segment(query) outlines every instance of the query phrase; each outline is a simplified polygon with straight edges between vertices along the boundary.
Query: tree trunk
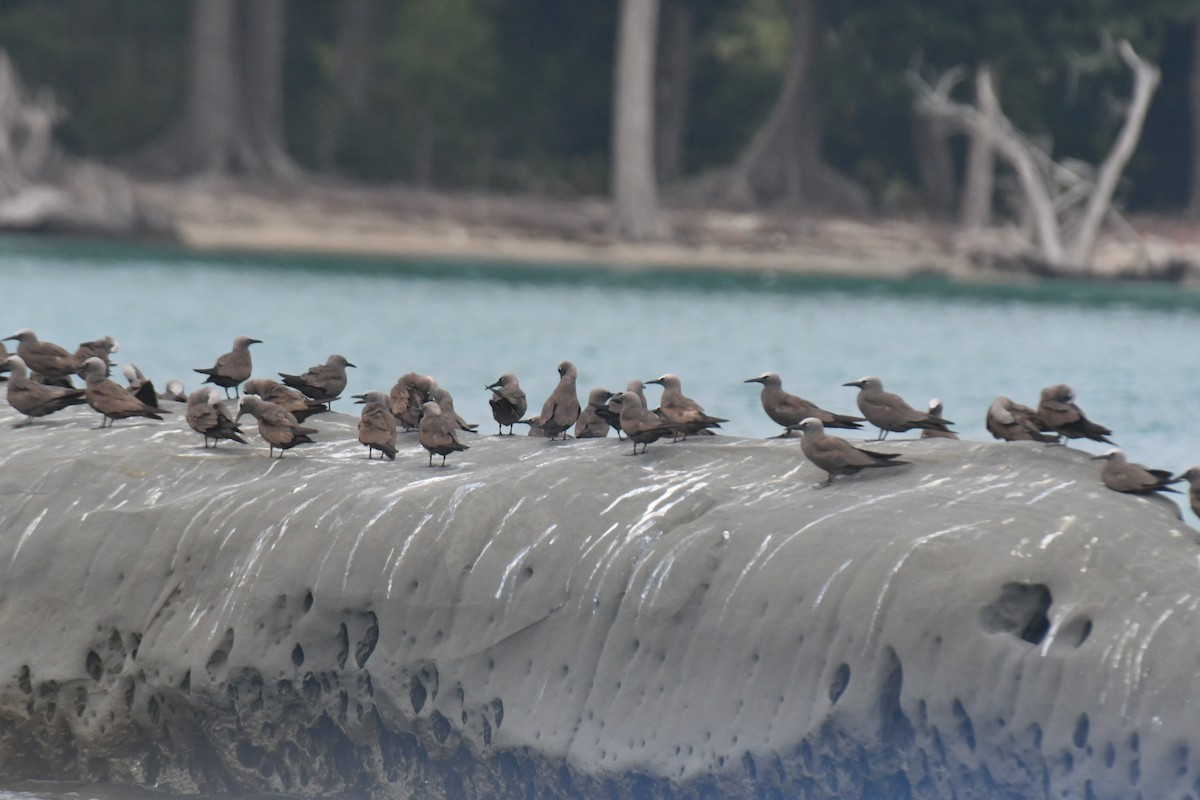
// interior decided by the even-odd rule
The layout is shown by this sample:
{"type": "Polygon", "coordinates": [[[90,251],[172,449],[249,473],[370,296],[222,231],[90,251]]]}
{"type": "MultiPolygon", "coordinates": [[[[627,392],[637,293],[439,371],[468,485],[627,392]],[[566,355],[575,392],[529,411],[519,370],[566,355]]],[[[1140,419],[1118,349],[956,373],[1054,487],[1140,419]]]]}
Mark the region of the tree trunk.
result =
{"type": "Polygon", "coordinates": [[[791,24],[792,42],[790,59],[776,103],[766,121],[719,184],[713,199],[719,204],[746,208],[768,205],[849,213],[865,213],[870,204],[865,190],[824,163],[820,154],[823,131],[823,103],[816,78],[821,58],[821,0],[794,0],[791,24]]]}
{"type": "Polygon", "coordinates": [[[317,162],[323,170],[330,171],[334,169],[338,152],[346,136],[346,130],[366,110],[369,86],[371,33],[376,11],[374,0],[341,0],[337,6],[337,28],[331,78],[333,94],[324,104],[316,122],[319,127],[316,155],[317,162]]]}
{"type": "MultiPolygon", "coordinates": [[[[961,201],[960,220],[966,230],[982,229],[990,223],[994,187],[995,151],[990,139],[980,131],[970,130],[969,135],[969,147],[961,201]]],[[[976,74],[976,96],[979,100],[979,108],[987,123],[994,126],[998,109],[995,104],[996,93],[984,91],[981,87],[994,85],[990,64],[982,63],[976,74]]]]}
{"type": "Polygon", "coordinates": [[[1190,132],[1190,150],[1191,164],[1189,194],[1188,214],[1193,217],[1200,217],[1200,18],[1194,23],[1188,89],[1188,101],[1191,127],[1190,132]]]}
{"type": "Polygon", "coordinates": [[[915,114],[913,118],[913,137],[915,154],[919,172],[925,209],[932,216],[942,218],[948,216],[954,207],[957,181],[955,168],[949,146],[949,132],[945,124],[925,114],[915,114]]]}
{"type": "Polygon", "coordinates": [[[661,16],[662,32],[657,63],[656,118],[657,147],[656,152],[659,183],[666,184],[677,181],[683,173],[683,160],[691,67],[691,57],[694,41],[694,16],[690,7],[682,0],[664,0],[661,16]]]}
{"type": "Polygon", "coordinates": [[[192,0],[189,51],[188,98],[183,116],[168,135],[133,157],[131,166],[173,176],[192,173],[240,174],[276,178],[294,178],[299,170],[285,153],[282,120],[282,61],[286,0],[192,0]]]}
{"type": "Polygon", "coordinates": [[[658,13],[658,0],[621,0],[618,31],[612,140],[613,156],[613,191],[616,235],[642,242],[657,237],[660,233],[654,149],[654,84],[658,13]]]}

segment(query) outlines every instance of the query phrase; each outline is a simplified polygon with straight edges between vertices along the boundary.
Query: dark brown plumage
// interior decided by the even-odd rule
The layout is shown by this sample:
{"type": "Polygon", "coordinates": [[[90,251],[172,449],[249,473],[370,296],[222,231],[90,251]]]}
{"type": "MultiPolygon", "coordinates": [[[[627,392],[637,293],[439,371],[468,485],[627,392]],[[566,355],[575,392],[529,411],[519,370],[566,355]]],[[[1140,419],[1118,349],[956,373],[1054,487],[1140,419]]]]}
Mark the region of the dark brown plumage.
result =
{"type": "Polygon", "coordinates": [[[214,387],[202,387],[187,397],[186,421],[193,430],[204,435],[204,448],[210,448],[209,441],[213,442],[211,446],[215,448],[220,439],[225,439],[246,444],[242,431],[235,421],[220,403],[220,394],[214,387]]]}
{"type": "Polygon", "coordinates": [[[864,418],[832,413],[822,409],[810,401],[782,390],[781,376],[773,372],[767,372],[756,378],[748,379],[744,383],[760,383],[763,387],[760,398],[764,411],[771,420],[787,429],[780,437],[785,437],[804,419],[811,417],[821,420],[826,428],[860,429],[864,418]]]}
{"type": "Polygon", "coordinates": [[[627,391],[614,396],[620,399],[620,423],[625,434],[633,443],[633,455],[638,455],[638,444],[642,445],[642,453],[645,453],[648,444],[668,436],[675,437],[678,432],[678,426],[668,423],[656,414],[645,407],[643,398],[634,391],[627,391]]]}
{"type": "Polygon", "coordinates": [[[430,393],[436,383],[432,377],[411,372],[401,376],[390,391],[390,399],[391,409],[404,431],[416,430],[419,424],[422,405],[430,399],[430,393]]]}
{"type": "Polygon", "coordinates": [[[87,403],[84,390],[42,384],[33,381],[29,378],[23,359],[16,355],[8,355],[5,360],[6,367],[11,373],[6,388],[7,402],[16,410],[27,417],[19,426],[30,424],[34,418],[45,416],[72,405],[87,403]]]}
{"type": "Polygon", "coordinates": [[[294,415],[299,422],[304,422],[309,416],[331,410],[327,404],[310,399],[297,390],[270,379],[250,379],[242,385],[242,393],[257,396],[261,399],[275,404],[294,415]]]}
{"type": "Polygon", "coordinates": [[[1049,430],[1033,409],[1013,401],[1007,397],[1001,396],[996,398],[990,406],[986,415],[985,424],[988,431],[997,439],[1008,441],[1035,441],[1049,443],[1059,440],[1057,435],[1043,432],[1049,430]]]}
{"type": "Polygon", "coordinates": [[[565,439],[569,428],[576,423],[581,411],[576,388],[577,370],[572,362],[564,360],[558,366],[559,382],[544,403],[541,412],[535,417],[519,420],[522,424],[529,424],[538,428],[546,438],[554,439],[561,436],[565,439]]]}
{"type": "Polygon", "coordinates": [[[211,383],[224,388],[228,398],[230,388],[234,389],[234,396],[238,394],[238,385],[250,378],[252,371],[252,361],[249,347],[262,341],[245,335],[239,335],[234,339],[231,351],[218,357],[212,368],[195,368],[196,372],[208,376],[203,383],[211,383]]]}
{"type": "Polygon", "coordinates": [[[574,428],[574,435],[576,439],[591,438],[606,438],[610,428],[610,423],[600,415],[606,410],[606,403],[614,395],[603,387],[598,387],[591,390],[589,394],[588,403],[581,412],[574,428]]]}
{"type": "Polygon", "coordinates": [[[657,379],[647,381],[648,384],[657,384],[663,387],[659,411],[664,420],[675,427],[677,439],[684,439],[691,434],[711,434],[711,429],[716,428],[728,420],[708,415],[696,401],[681,392],[681,381],[676,375],[668,373],[657,379]]]}
{"type": "Polygon", "coordinates": [[[88,404],[102,416],[101,428],[109,426],[117,420],[133,417],[144,417],[159,420],[164,419],[160,414],[167,412],[150,406],[140,400],[123,387],[106,377],[106,368],[104,363],[99,357],[90,357],[83,364],[83,376],[86,381],[86,396],[88,404]]]}
{"type": "Polygon", "coordinates": [[[884,391],[881,380],[873,376],[868,376],[855,381],[848,382],[842,385],[860,388],[856,402],[864,418],[880,430],[880,441],[886,438],[887,432],[905,432],[915,428],[924,429],[948,430],[948,426],[955,423],[915,409],[908,404],[898,395],[884,391]]]}
{"type": "Polygon", "coordinates": [[[1074,402],[1075,396],[1073,390],[1067,384],[1059,384],[1042,389],[1037,414],[1049,429],[1063,437],[1070,439],[1085,438],[1110,444],[1114,443],[1106,437],[1113,431],[1089,420],[1083,412],[1074,402]]]}
{"type": "MultiPolygon", "coordinates": [[[[952,431],[933,428],[926,428],[922,430],[920,438],[925,439],[936,438],[955,439],[959,439],[958,435],[952,431]]],[[[928,410],[929,416],[940,419],[943,418],[943,405],[941,401],[935,398],[930,401],[928,410]]]]}
{"type": "Polygon", "coordinates": [[[110,355],[118,350],[118,342],[111,336],[107,336],[101,339],[81,343],[73,355],[76,366],[75,372],[83,378],[83,364],[90,357],[98,357],[104,362],[106,370],[106,376],[110,374],[112,365],[110,355]]]}
{"type": "Polygon", "coordinates": [[[442,458],[441,466],[445,466],[446,456],[450,453],[469,449],[467,445],[460,443],[455,436],[456,424],[442,412],[441,408],[435,401],[428,401],[422,405],[422,412],[418,428],[420,444],[429,452],[429,467],[433,466],[432,457],[439,454],[442,458]]]}
{"type": "Polygon", "coordinates": [[[357,403],[363,404],[358,427],[358,441],[368,448],[368,460],[372,459],[373,452],[377,450],[385,457],[394,462],[396,454],[397,421],[390,408],[390,400],[387,394],[373,390],[355,397],[357,403]]]}
{"type": "Polygon", "coordinates": [[[324,403],[330,403],[339,398],[348,381],[346,368],[357,366],[338,354],[331,354],[325,364],[312,366],[304,374],[296,375],[280,373],[284,384],[296,389],[309,398],[324,403]]]}
{"type": "Polygon", "coordinates": [[[815,418],[807,418],[796,427],[803,432],[801,450],[810,462],[827,473],[828,478],[817,487],[829,486],[836,475],[852,475],[864,469],[892,467],[910,463],[898,459],[898,454],[884,454],[859,448],[842,438],[826,434],[822,422],[815,418]]]}
{"type": "Polygon", "coordinates": [[[499,427],[499,433],[503,436],[503,426],[509,426],[509,435],[513,434],[513,425],[520,421],[527,410],[527,398],[525,392],[521,389],[517,376],[511,373],[505,373],[497,380],[484,388],[492,391],[492,396],[489,401],[493,416],[499,427]]]}
{"type": "Polygon", "coordinates": [[[17,340],[17,355],[22,358],[33,379],[33,373],[40,377],[42,383],[71,387],[70,377],[75,374],[76,366],[74,356],[61,346],[53,343],[40,341],[34,331],[27,329],[22,329],[4,340],[17,340]]]}
{"type": "Polygon", "coordinates": [[[239,410],[235,419],[239,419],[244,414],[249,413],[256,418],[260,435],[269,445],[269,457],[273,456],[274,449],[280,449],[280,459],[285,451],[300,444],[313,442],[309,435],[319,433],[318,429],[301,426],[294,415],[277,405],[253,395],[243,395],[239,402],[239,410]]]}

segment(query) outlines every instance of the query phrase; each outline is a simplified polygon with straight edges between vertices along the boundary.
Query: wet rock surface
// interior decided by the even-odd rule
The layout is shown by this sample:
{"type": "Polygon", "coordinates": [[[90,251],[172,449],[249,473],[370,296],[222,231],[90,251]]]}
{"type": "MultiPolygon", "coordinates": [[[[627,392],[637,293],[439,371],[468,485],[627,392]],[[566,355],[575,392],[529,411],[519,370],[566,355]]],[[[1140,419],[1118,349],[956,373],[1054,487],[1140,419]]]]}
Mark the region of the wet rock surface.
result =
{"type": "Polygon", "coordinates": [[[414,436],[401,439],[397,462],[368,462],[348,416],[315,416],[318,443],[268,460],[265,446],[204,448],[180,418],[96,429],[92,413],[75,409],[24,429],[7,408],[0,412],[0,776],[134,783],[179,792],[359,793],[379,797],[1183,797],[1200,795],[1194,691],[1200,677],[1200,548],[1174,503],[1109,492],[1086,453],[1043,445],[939,441],[885,443],[914,465],[811,488],[825,476],[803,459],[796,440],[717,439],[655,445],[635,459],[627,443],[480,436],[446,468],[429,468],[414,436]]]}

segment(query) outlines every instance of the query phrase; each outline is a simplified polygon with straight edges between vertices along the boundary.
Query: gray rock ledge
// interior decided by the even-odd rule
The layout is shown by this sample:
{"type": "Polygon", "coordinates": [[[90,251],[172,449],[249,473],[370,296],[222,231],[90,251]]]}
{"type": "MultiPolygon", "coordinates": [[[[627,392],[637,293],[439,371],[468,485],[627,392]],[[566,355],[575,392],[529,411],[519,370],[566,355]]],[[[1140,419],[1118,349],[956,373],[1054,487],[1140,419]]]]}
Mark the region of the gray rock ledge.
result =
{"type": "Polygon", "coordinates": [[[612,440],[561,443],[480,435],[444,469],[429,467],[413,436],[403,439],[396,463],[368,462],[347,415],[313,417],[321,442],[268,461],[265,445],[202,450],[178,408],[167,423],[125,421],[97,431],[95,414],[78,408],[20,430],[10,409],[0,410],[0,777],[127,782],[179,792],[249,792],[433,798],[594,797],[1180,798],[1200,795],[1200,547],[1170,501],[1118,495],[1100,485],[1098,463],[1069,448],[959,441],[886,442],[915,465],[838,480],[826,490],[794,440],[716,439],[652,445],[645,457],[612,440]]]}

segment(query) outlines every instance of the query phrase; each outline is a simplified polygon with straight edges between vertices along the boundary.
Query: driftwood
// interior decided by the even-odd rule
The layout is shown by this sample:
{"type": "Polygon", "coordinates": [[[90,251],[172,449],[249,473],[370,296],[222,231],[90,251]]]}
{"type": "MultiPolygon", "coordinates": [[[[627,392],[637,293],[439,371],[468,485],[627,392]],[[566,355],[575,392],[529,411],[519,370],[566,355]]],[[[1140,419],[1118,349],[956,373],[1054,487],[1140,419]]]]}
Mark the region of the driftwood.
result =
{"type": "Polygon", "coordinates": [[[169,225],[140,201],[133,185],[122,173],[96,163],[68,156],[55,147],[52,130],[66,115],[48,91],[28,92],[23,86],[9,57],[0,49],[0,230],[65,232],[98,235],[165,235],[169,233],[169,225]]]}
{"type": "Polygon", "coordinates": [[[989,75],[977,81],[977,107],[953,101],[950,95],[962,76],[961,69],[945,73],[931,85],[912,70],[909,78],[918,93],[918,111],[945,121],[973,135],[984,137],[1015,172],[1031,225],[1030,248],[1051,270],[1060,274],[1084,274],[1091,269],[1101,225],[1107,220],[1118,220],[1118,227],[1128,231],[1111,203],[1119,178],[1136,148],[1151,99],[1160,81],[1159,68],[1140,58],[1126,40],[1119,41],[1115,50],[1134,75],[1133,90],[1117,140],[1098,168],[1075,161],[1054,162],[1047,147],[1018,131],[1002,111],[989,75]]]}

